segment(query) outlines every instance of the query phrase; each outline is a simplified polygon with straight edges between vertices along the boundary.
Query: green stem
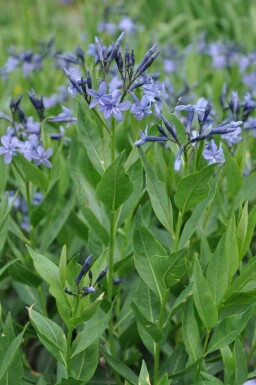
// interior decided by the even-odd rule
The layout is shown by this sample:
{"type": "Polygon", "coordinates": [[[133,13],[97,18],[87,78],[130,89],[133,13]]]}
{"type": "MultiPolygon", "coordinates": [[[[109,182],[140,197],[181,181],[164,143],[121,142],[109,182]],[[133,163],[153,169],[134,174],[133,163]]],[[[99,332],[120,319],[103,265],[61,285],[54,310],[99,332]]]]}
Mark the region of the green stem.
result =
{"type": "MultiPolygon", "coordinates": [[[[205,355],[207,348],[210,336],[211,330],[212,329],[208,330],[207,331],[206,336],[204,342],[202,353],[203,357],[205,355]]],[[[201,372],[202,361],[201,361],[197,368],[197,372],[196,379],[199,380],[200,378],[200,370],[201,372]]]]}
{"type": "Polygon", "coordinates": [[[111,140],[111,161],[112,163],[115,159],[115,120],[113,119],[112,127],[111,140]]]}
{"type": "Polygon", "coordinates": [[[93,107],[92,110],[99,120],[104,128],[106,129],[109,135],[111,135],[110,131],[105,123],[98,113],[93,107]]]}
{"type": "Polygon", "coordinates": [[[179,243],[180,237],[181,226],[182,224],[183,214],[179,211],[177,224],[176,229],[174,242],[173,251],[177,251],[179,243]]]}
{"type": "MultiPolygon", "coordinates": [[[[154,385],[157,385],[158,382],[159,370],[160,353],[161,349],[161,342],[157,342],[159,343],[154,343],[154,374],[153,372],[154,385]]],[[[163,329],[164,323],[164,314],[168,297],[169,292],[170,291],[166,290],[162,299],[161,308],[160,312],[159,323],[158,325],[161,330],[163,329]]]]}
{"type": "MultiPolygon", "coordinates": [[[[66,361],[66,365],[68,377],[71,375],[71,352],[72,338],[74,327],[70,325],[68,326],[67,343],[66,361]]],[[[74,308],[72,312],[72,318],[76,317],[78,307],[79,303],[79,289],[77,292],[76,300],[74,308]]]]}

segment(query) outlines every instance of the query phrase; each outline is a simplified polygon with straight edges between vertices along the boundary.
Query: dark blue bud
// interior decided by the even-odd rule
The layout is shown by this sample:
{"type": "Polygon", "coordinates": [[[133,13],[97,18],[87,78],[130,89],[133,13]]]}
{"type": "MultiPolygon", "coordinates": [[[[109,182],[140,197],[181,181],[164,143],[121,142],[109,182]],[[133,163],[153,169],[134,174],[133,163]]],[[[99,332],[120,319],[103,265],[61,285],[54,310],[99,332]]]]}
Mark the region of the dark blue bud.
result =
{"type": "Polygon", "coordinates": [[[76,282],[79,283],[83,277],[90,269],[90,265],[92,257],[92,255],[90,255],[85,261],[79,274],[76,278],[76,282]]]}
{"type": "Polygon", "coordinates": [[[95,282],[95,284],[99,283],[105,276],[107,272],[108,268],[108,266],[106,266],[100,273],[95,282]]]}
{"type": "Polygon", "coordinates": [[[112,61],[119,49],[122,41],[125,34],[125,32],[122,32],[121,34],[116,41],[117,42],[115,42],[109,57],[108,60],[110,62],[112,61]]]}
{"type": "Polygon", "coordinates": [[[167,120],[162,114],[161,117],[163,121],[165,126],[175,140],[176,142],[177,140],[177,138],[175,130],[171,123],[167,121],[167,120]]]}
{"type": "Polygon", "coordinates": [[[93,288],[95,287],[90,286],[88,287],[83,287],[81,290],[82,297],[83,296],[85,296],[89,294],[95,293],[97,291],[93,288]]]}

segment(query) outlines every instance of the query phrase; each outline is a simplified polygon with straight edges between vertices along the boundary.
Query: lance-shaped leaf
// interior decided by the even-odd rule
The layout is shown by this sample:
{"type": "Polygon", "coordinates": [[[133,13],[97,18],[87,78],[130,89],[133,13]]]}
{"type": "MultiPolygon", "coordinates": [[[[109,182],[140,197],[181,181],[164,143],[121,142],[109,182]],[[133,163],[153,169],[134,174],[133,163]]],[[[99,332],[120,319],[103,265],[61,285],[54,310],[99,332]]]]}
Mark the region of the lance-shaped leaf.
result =
{"type": "MultiPolygon", "coordinates": [[[[255,225],[256,225],[256,206],[254,206],[250,212],[248,218],[248,224],[246,233],[244,238],[243,236],[243,244],[241,244],[240,255],[240,259],[242,259],[245,255],[248,249],[251,242],[252,237],[253,237],[255,225]]],[[[242,231],[241,227],[240,230],[241,231],[242,231]]]]}
{"type": "Polygon", "coordinates": [[[235,370],[234,376],[234,380],[233,384],[236,385],[240,385],[244,383],[247,379],[247,375],[248,371],[247,366],[247,361],[244,349],[241,341],[239,337],[240,336],[236,336],[233,353],[234,354],[235,370]]]}
{"type": "Polygon", "coordinates": [[[234,341],[236,337],[236,335],[240,335],[250,319],[255,313],[256,306],[254,302],[254,304],[250,305],[248,309],[242,313],[238,314],[235,314],[225,318],[221,321],[220,321],[216,327],[212,337],[209,343],[207,353],[211,353],[228,345],[234,341]]]}
{"type": "Polygon", "coordinates": [[[197,322],[195,318],[192,297],[186,304],[182,326],[182,333],[185,346],[190,358],[190,363],[194,362],[201,357],[202,353],[201,341],[197,322]]]}
{"type": "Polygon", "coordinates": [[[65,335],[61,327],[53,321],[42,315],[38,312],[33,310],[32,305],[28,310],[30,320],[37,333],[38,337],[41,342],[50,353],[59,361],[63,364],[65,364],[65,357],[67,348],[67,344],[65,335]]]}
{"type": "Polygon", "coordinates": [[[133,191],[133,184],[128,176],[125,171],[123,164],[124,155],[122,152],[118,157],[108,168],[103,175],[101,180],[97,187],[97,195],[100,200],[111,210],[115,210],[121,206],[121,204],[125,202],[133,191]]]}
{"type": "Polygon", "coordinates": [[[71,361],[71,374],[74,378],[78,380],[83,380],[85,384],[86,383],[91,379],[98,365],[99,351],[99,344],[97,340],[96,342],[91,345],[80,353],[75,356],[71,361]]]}
{"type": "Polygon", "coordinates": [[[97,317],[95,317],[84,323],[82,331],[78,332],[77,336],[72,345],[72,359],[78,354],[89,347],[91,345],[100,338],[107,326],[110,318],[111,310],[107,313],[102,315],[98,313],[97,317]]]}
{"type": "Polygon", "coordinates": [[[85,102],[83,98],[78,97],[77,123],[80,137],[81,138],[81,142],[87,152],[89,158],[97,172],[102,175],[104,172],[103,161],[102,156],[103,152],[101,136],[97,125],[95,121],[89,117],[91,111],[85,106],[85,102]]]}
{"type": "Polygon", "coordinates": [[[151,385],[149,374],[147,368],[147,367],[144,360],[143,359],[142,364],[139,377],[139,383],[137,384],[142,385],[151,385]]]}
{"type": "Polygon", "coordinates": [[[133,237],[135,256],[135,265],[136,269],[143,280],[148,287],[156,293],[157,293],[161,299],[165,291],[165,287],[163,278],[169,265],[168,257],[167,256],[165,250],[160,243],[156,240],[154,235],[147,229],[141,215],[141,210],[139,210],[136,216],[134,232],[133,237]]]}
{"type": "Polygon", "coordinates": [[[114,370],[116,372],[121,376],[131,383],[133,385],[138,385],[138,378],[136,374],[131,370],[129,366],[128,366],[124,363],[123,362],[118,360],[107,353],[108,352],[103,351],[102,353],[105,359],[106,359],[108,363],[114,370]]]}
{"type": "Polygon", "coordinates": [[[15,163],[17,159],[17,164],[20,171],[21,169],[23,173],[28,180],[41,189],[45,192],[47,191],[48,183],[48,179],[40,169],[29,161],[23,156],[21,154],[17,154],[17,158],[15,159],[15,163]]]}
{"type": "Polygon", "coordinates": [[[82,311],[81,315],[70,319],[70,326],[71,324],[74,328],[75,327],[84,322],[85,322],[94,317],[99,310],[101,304],[104,296],[104,293],[102,293],[95,301],[82,311]]]}
{"type": "Polygon", "coordinates": [[[187,271],[187,261],[186,257],[188,249],[184,248],[184,249],[179,250],[176,252],[171,253],[168,258],[169,260],[169,264],[168,269],[165,274],[164,277],[164,281],[166,288],[170,288],[179,282],[187,271]]]}
{"type": "Polygon", "coordinates": [[[251,281],[256,279],[256,259],[251,259],[241,273],[229,287],[226,293],[225,298],[228,298],[232,293],[241,291],[245,285],[251,281]]]}
{"type": "Polygon", "coordinates": [[[152,207],[157,217],[164,227],[168,230],[170,234],[173,234],[173,215],[171,202],[167,194],[164,183],[160,181],[151,165],[147,159],[144,153],[141,148],[138,148],[139,153],[146,173],[146,180],[148,193],[151,201],[152,207]]]}
{"type": "Polygon", "coordinates": [[[226,238],[224,234],[219,242],[215,251],[211,258],[210,262],[209,262],[206,275],[206,279],[212,294],[215,303],[218,305],[221,301],[228,285],[228,263],[226,251],[226,244],[225,242],[226,238]]]}
{"type": "Polygon", "coordinates": [[[132,301],[131,303],[131,307],[135,314],[137,322],[139,322],[150,336],[151,336],[156,343],[160,342],[163,336],[163,334],[161,330],[157,324],[150,321],[144,316],[137,305],[132,301]]]}
{"type": "Polygon", "coordinates": [[[218,320],[218,311],[208,284],[204,276],[199,262],[197,258],[195,258],[194,267],[194,275],[193,296],[196,308],[201,319],[208,331],[217,324],[218,320]]]}
{"type": "Polygon", "coordinates": [[[223,250],[223,253],[224,259],[227,259],[228,265],[228,269],[229,281],[231,281],[239,266],[239,254],[237,242],[236,229],[236,224],[235,215],[233,214],[230,219],[226,233],[225,240],[225,250],[223,250]]]}
{"type": "MultiPolygon", "coordinates": [[[[23,330],[18,336],[14,338],[5,352],[4,356],[0,365],[0,383],[12,365],[17,358],[17,354],[19,351],[19,349],[23,339],[23,336],[28,325],[28,323],[24,328],[23,330]]],[[[5,384],[9,384],[7,383],[5,378],[5,384]]]]}
{"type": "Polygon", "coordinates": [[[66,324],[69,324],[70,316],[71,312],[68,297],[64,291],[65,287],[62,287],[60,280],[58,267],[51,261],[47,258],[41,254],[37,253],[32,249],[28,245],[27,247],[29,253],[33,260],[36,269],[41,278],[47,282],[50,286],[49,290],[50,292],[56,300],[57,307],[60,315],[66,324]]]}
{"type": "MultiPolygon", "coordinates": [[[[6,361],[6,365],[3,369],[5,372],[1,381],[0,379],[0,384],[8,385],[17,384],[21,382],[23,375],[23,367],[21,353],[19,349],[13,355],[10,356],[10,360],[6,361]]],[[[0,338],[0,360],[3,361],[10,346],[15,339],[16,338],[13,326],[11,317],[11,313],[9,312],[6,318],[0,338]]]]}
{"type": "Polygon", "coordinates": [[[178,185],[176,195],[175,193],[174,200],[177,207],[183,214],[193,208],[208,196],[210,191],[210,187],[208,182],[213,174],[213,169],[214,171],[215,164],[206,167],[197,172],[190,175],[186,177],[181,179],[178,185]]]}

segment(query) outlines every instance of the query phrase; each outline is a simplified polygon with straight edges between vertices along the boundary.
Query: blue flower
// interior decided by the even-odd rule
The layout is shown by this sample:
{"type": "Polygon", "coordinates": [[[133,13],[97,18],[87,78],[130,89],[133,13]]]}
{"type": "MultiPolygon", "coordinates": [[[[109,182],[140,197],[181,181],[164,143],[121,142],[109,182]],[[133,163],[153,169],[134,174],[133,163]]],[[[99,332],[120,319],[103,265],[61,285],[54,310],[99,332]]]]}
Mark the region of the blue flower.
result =
{"type": "Polygon", "coordinates": [[[136,104],[133,104],[131,107],[131,113],[135,114],[135,118],[139,120],[141,120],[145,117],[152,113],[151,109],[151,103],[149,97],[145,95],[142,97],[141,101],[134,95],[136,94],[131,93],[131,95],[134,100],[136,104]]]}
{"type": "Polygon", "coordinates": [[[218,149],[218,147],[214,141],[215,140],[211,140],[211,142],[208,142],[203,152],[203,156],[208,162],[208,164],[212,164],[217,163],[223,164],[225,161],[224,153],[223,152],[222,145],[221,143],[218,149]]]}
{"type": "Polygon", "coordinates": [[[131,102],[129,101],[125,101],[120,103],[120,99],[121,93],[119,90],[116,90],[111,94],[100,98],[100,105],[98,109],[98,110],[103,112],[104,118],[107,119],[112,115],[117,121],[121,121],[123,120],[123,116],[121,111],[128,110],[131,106],[131,102]]]}
{"type": "Polygon", "coordinates": [[[107,91],[107,87],[105,82],[101,82],[99,86],[99,88],[98,92],[92,89],[87,89],[87,93],[91,96],[93,97],[93,99],[90,104],[90,108],[92,108],[96,106],[96,105],[100,103],[100,98],[104,96],[106,96],[107,91]]]}
{"type": "Polygon", "coordinates": [[[34,154],[33,153],[33,158],[35,161],[35,165],[39,165],[42,164],[49,168],[53,167],[52,166],[51,162],[48,159],[51,157],[52,153],[52,149],[50,149],[50,148],[45,151],[41,145],[38,145],[34,154]]]}
{"type": "Polygon", "coordinates": [[[12,159],[12,157],[17,155],[18,145],[19,142],[17,138],[16,137],[12,137],[5,135],[1,137],[1,141],[2,145],[0,148],[0,155],[4,155],[4,162],[7,164],[11,163],[12,159]]]}

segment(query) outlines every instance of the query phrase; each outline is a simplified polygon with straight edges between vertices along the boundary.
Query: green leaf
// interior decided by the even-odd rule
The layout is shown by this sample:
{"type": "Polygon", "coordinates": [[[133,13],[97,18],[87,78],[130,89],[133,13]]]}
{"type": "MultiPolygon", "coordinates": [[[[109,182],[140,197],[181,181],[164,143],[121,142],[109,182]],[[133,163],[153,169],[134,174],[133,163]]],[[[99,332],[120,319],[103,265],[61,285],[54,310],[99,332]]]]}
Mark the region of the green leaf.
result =
{"type": "Polygon", "coordinates": [[[192,295],[193,293],[192,288],[193,286],[191,282],[178,296],[173,305],[171,309],[170,317],[172,317],[181,307],[185,307],[184,306],[192,295]]]}
{"type": "Polygon", "coordinates": [[[0,270],[0,278],[1,276],[8,268],[19,260],[20,259],[14,259],[16,260],[12,260],[6,263],[0,270]]]}
{"type": "Polygon", "coordinates": [[[174,373],[169,374],[169,378],[175,378],[183,376],[188,373],[192,371],[193,369],[197,367],[200,362],[202,361],[203,357],[200,358],[192,364],[188,365],[183,369],[174,373]]]}
{"type": "Polygon", "coordinates": [[[219,242],[215,251],[211,258],[210,262],[209,262],[206,274],[206,280],[208,284],[212,294],[214,302],[218,307],[223,297],[228,285],[228,263],[226,251],[226,244],[225,242],[226,238],[224,234],[219,242]]]}
{"type": "Polygon", "coordinates": [[[86,108],[84,99],[78,98],[78,106],[77,115],[78,113],[77,122],[81,142],[87,152],[88,156],[94,167],[101,176],[104,172],[104,168],[103,164],[104,164],[102,157],[103,152],[102,149],[102,143],[98,126],[94,120],[89,117],[91,112],[88,107],[86,108]]]}
{"type": "Polygon", "coordinates": [[[218,320],[218,311],[208,284],[204,276],[200,265],[196,257],[195,259],[194,266],[194,276],[193,295],[194,301],[200,318],[208,331],[217,324],[218,320]]]}
{"type": "Polygon", "coordinates": [[[31,322],[37,333],[38,337],[41,342],[50,353],[60,362],[65,365],[66,359],[67,343],[65,335],[61,327],[50,319],[33,310],[32,306],[28,308],[29,316],[31,322]]]}
{"type": "Polygon", "coordinates": [[[115,210],[121,206],[128,198],[131,194],[133,190],[133,185],[123,166],[124,154],[125,153],[121,153],[118,157],[107,169],[104,173],[100,182],[97,186],[97,195],[100,200],[111,210],[115,210]]]}
{"type": "Polygon", "coordinates": [[[29,161],[23,156],[21,154],[17,154],[17,157],[13,160],[18,169],[22,171],[24,175],[28,178],[28,180],[45,192],[47,191],[48,183],[48,179],[40,169],[29,161]]]}
{"type": "Polygon", "coordinates": [[[32,212],[30,218],[31,224],[35,227],[40,221],[46,217],[46,215],[52,211],[56,205],[56,198],[58,195],[59,188],[59,184],[56,182],[54,185],[44,198],[40,205],[35,208],[32,212]]]}
{"type": "Polygon", "coordinates": [[[75,378],[72,377],[67,378],[69,379],[64,378],[56,385],[84,385],[84,380],[73,379],[75,378]]]}
{"type": "Polygon", "coordinates": [[[76,379],[83,380],[84,382],[88,382],[92,377],[93,376],[95,371],[98,366],[99,350],[99,344],[97,340],[95,343],[94,343],[86,349],[84,350],[73,358],[71,362],[71,375],[76,379]]]}
{"type": "Polygon", "coordinates": [[[169,262],[168,260],[169,264],[168,269],[164,275],[164,282],[167,289],[171,288],[171,287],[180,282],[180,281],[186,272],[187,270],[187,261],[186,257],[187,255],[188,249],[185,248],[172,253],[168,256],[169,262]]]}
{"type": "Polygon", "coordinates": [[[248,223],[247,230],[245,236],[246,237],[243,237],[244,242],[243,243],[241,246],[240,253],[240,260],[244,257],[248,249],[251,242],[253,236],[256,223],[256,206],[253,206],[253,207],[249,214],[248,219],[248,223]]]}
{"type": "Polygon", "coordinates": [[[245,242],[247,232],[248,224],[248,202],[246,202],[242,210],[237,226],[237,234],[236,234],[238,249],[239,249],[240,261],[241,259],[241,251],[245,242]]]}
{"type": "Polygon", "coordinates": [[[236,231],[236,222],[234,213],[231,217],[226,233],[225,242],[225,249],[223,255],[225,255],[225,259],[227,259],[228,265],[228,270],[229,280],[231,280],[236,272],[239,266],[239,254],[237,242],[236,231]]]}
{"type": "Polygon", "coordinates": [[[164,364],[163,365],[160,370],[160,374],[166,373],[169,375],[179,372],[186,366],[187,359],[187,355],[184,348],[184,344],[182,344],[174,350],[172,354],[167,357],[164,364]]]}
{"type": "Polygon", "coordinates": [[[182,334],[187,353],[189,354],[190,362],[191,364],[201,357],[202,353],[201,340],[197,323],[194,313],[193,302],[192,298],[190,298],[185,307],[184,316],[182,323],[182,334]]]}
{"type": "Polygon", "coordinates": [[[76,327],[80,324],[89,320],[95,316],[99,310],[101,304],[104,297],[104,293],[101,293],[97,299],[94,302],[84,309],[83,310],[81,315],[70,319],[70,325],[74,326],[72,327],[76,327]]]}
{"type": "Polygon", "coordinates": [[[105,358],[110,366],[112,367],[114,371],[127,380],[133,385],[138,385],[138,378],[134,372],[124,363],[123,362],[118,360],[107,353],[108,352],[103,351],[102,353],[105,358]]]}
{"type": "Polygon", "coordinates": [[[247,361],[243,346],[238,335],[236,337],[233,354],[234,354],[235,364],[235,373],[233,385],[240,385],[244,383],[247,379],[247,375],[248,371],[247,366],[247,361]]]}
{"type": "Polygon", "coordinates": [[[235,201],[235,205],[234,209],[238,208],[242,202],[248,201],[251,202],[255,201],[256,197],[256,191],[255,187],[256,181],[256,172],[254,171],[248,176],[243,180],[242,186],[239,192],[236,197],[235,201]]]}
{"type": "Polygon", "coordinates": [[[86,349],[101,337],[108,324],[110,318],[111,310],[108,313],[98,312],[97,317],[92,318],[88,321],[84,322],[82,331],[78,332],[77,336],[72,345],[72,359],[81,352],[86,349]]]}
{"type": "Polygon", "coordinates": [[[224,383],[227,384],[231,383],[230,380],[232,375],[234,371],[234,362],[233,355],[229,347],[227,346],[224,347],[220,349],[224,368],[224,383]]]}
{"type": "Polygon", "coordinates": [[[173,215],[171,202],[168,197],[164,183],[159,180],[154,170],[145,155],[141,148],[138,148],[139,153],[143,164],[143,166],[146,172],[146,180],[148,193],[151,201],[152,207],[157,217],[162,224],[168,231],[171,234],[173,234],[173,215]]]}
{"type": "Polygon", "coordinates": [[[105,228],[100,222],[99,220],[91,209],[85,205],[81,208],[81,209],[88,226],[97,236],[103,243],[107,247],[109,243],[109,237],[108,233],[105,228]]]}
{"type": "Polygon", "coordinates": [[[131,307],[135,314],[137,322],[139,322],[150,336],[151,336],[156,343],[160,342],[163,337],[163,334],[161,330],[157,324],[150,321],[144,316],[137,305],[132,301],[131,303],[131,307]]]}
{"type": "Polygon", "coordinates": [[[143,359],[140,372],[138,385],[151,385],[149,374],[147,368],[147,367],[144,360],[143,359]]]}
{"type": "Polygon", "coordinates": [[[54,219],[50,221],[50,222],[41,236],[41,248],[42,250],[46,250],[51,244],[57,236],[62,228],[65,224],[74,206],[76,199],[75,195],[74,193],[64,205],[63,205],[62,209],[54,219]]]}
{"type": "Polygon", "coordinates": [[[186,222],[182,231],[181,236],[179,242],[179,249],[185,246],[185,245],[191,238],[197,226],[204,214],[206,209],[207,209],[214,198],[216,193],[218,179],[219,173],[218,175],[213,181],[210,186],[210,192],[207,198],[198,204],[193,210],[190,217],[186,222]]]}
{"type": "Polygon", "coordinates": [[[66,249],[66,245],[64,245],[62,249],[61,256],[60,254],[59,267],[59,275],[61,286],[64,287],[66,286],[67,266],[67,260],[66,249]]]}
{"type": "Polygon", "coordinates": [[[18,282],[20,282],[28,285],[33,287],[37,287],[42,284],[42,279],[35,273],[25,266],[21,263],[21,262],[11,266],[9,269],[9,274],[12,278],[18,282]]]}
{"type": "Polygon", "coordinates": [[[141,211],[139,210],[136,216],[135,223],[133,238],[135,257],[135,265],[136,269],[143,280],[148,287],[156,293],[162,298],[165,288],[163,280],[164,275],[168,266],[168,258],[164,249],[161,245],[155,238],[153,234],[147,229],[143,220],[141,216],[141,211]]]}
{"type": "Polygon", "coordinates": [[[222,348],[231,343],[236,339],[236,335],[240,335],[250,319],[255,312],[256,304],[250,305],[248,309],[242,313],[238,314],[235,314],[225,318],[217,324],[212,337],[209,343],[207,350],[207,354],[215,351],[222,348]]]}
{"type": "Polygon", "coordinates": [[[232,200],[234,200],[236,196],[242,185],[242,173],[240,168],[236,162],[235,158],[230,153],[226,145],[223,146],[225,158],[224,170],[227,180],[228,193],[229,193],[232,200]]]}
{"type": "MultiPolygon", "coordinates": [[[[6,385],[19,384],[23,376],[23,366],[21,354],[19,348],[11,359],[12,361],[8,367],[8,368],[3,376],[2,380],[0,380],[0,385],[6,385]]],[[[13,326],[11,317],[11,313],[9,312],[6,318],[0,337],[0,362],[3,362],[6,354],[11,344],[15,339],[15,334],[13,326]]],[[[1,319],[1,313],[0,316],[1,319]]]]}
{"type": "Polygon", "coordinates": [[[178,185],[176,195],[175,193],[174,200],[177,207],[181,212],[183,214],[193,208],[204,199],[208,197],[210,191],[210,187],[208,183],[209,180],[213,174],[213,169],[214,171],[215,164],[206,167],[197,172],[190,175],[181,179],[178,185]]]}
{"type": "Polygon", "coordinates": [[[64,291],[65,288],[61,286],[59,275],[58,267],[54,263],[44,256],[34,251],[28,245],[27,248],[30,255],[34,262],[35,268],[42,279],[50,285],[49,291],[56,300],[58,311],[61,317],[68,326],[68,324],[70,319],[71,309],[69,302],[68,296],[64,291]]]}
{"type": "Polygon", "coordinates": [[[17,358],[17,354],[18,352],[23,339],[23,336],[28,325],[28,323],[17,337],[13,339],[11,343],[5,352],[5,353],[0,365],[0,381],[2,381],[2,380],[14,362],[17,358]]]}
{"type": "Polygon", "coordinates": [[[256,279],[256,259],[251,259],[241,273],[235,280],[228,289],[225,297],[228,298],[229,294],[230,295],[234,292],[238,292],[249,282],[256,279]]]}

